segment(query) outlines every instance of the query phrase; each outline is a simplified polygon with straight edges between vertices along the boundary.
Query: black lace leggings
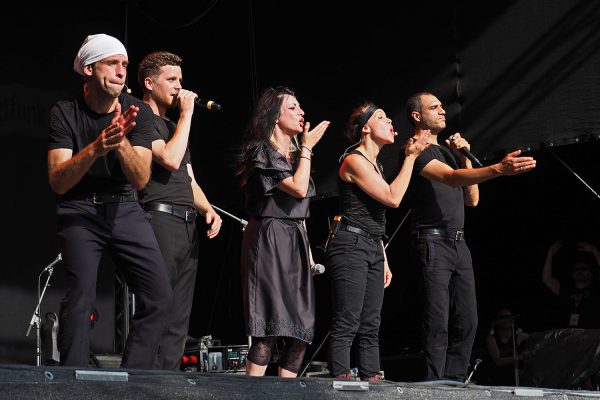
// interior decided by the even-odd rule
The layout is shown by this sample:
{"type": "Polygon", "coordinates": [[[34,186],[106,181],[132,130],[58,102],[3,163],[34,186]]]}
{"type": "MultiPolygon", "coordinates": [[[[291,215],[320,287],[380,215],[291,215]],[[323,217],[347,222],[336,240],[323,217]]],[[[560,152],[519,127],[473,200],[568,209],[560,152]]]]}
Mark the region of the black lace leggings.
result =
{"type": "MultiPolygon", "coordinates": [[[[307,343],[301,340],[289,337],[283,338],[284,344],[279,357],[278,366],[284,369],[297,374],[300,369],[301,365],[307,345],[307,343]]],[[[253,337],[253,343],[249,350],[247,358],[253,363],[262,366],[267,366],[271,358],[273,349],[277,344],[279,337],[270,336],[272,337],[253,337]]]]}

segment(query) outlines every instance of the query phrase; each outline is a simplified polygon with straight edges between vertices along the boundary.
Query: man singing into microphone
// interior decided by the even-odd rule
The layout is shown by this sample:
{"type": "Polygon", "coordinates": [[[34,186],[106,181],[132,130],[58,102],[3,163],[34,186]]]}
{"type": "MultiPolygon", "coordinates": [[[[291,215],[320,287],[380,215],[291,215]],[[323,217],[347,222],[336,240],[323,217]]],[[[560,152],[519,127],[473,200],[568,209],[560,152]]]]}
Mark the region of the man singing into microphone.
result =
{"type": "Polygon", "coordinates": [[[196,222],[197,211],[201,213],[209,227],[206,235],[212,239],[218,234],[222,220],[212,207],[194,177],[188,144],[194,106],[197,95],[193,92],[182,88],[182,59],[174,54],[162,51],[148,54],[141,62],[138,68],[138,83],[144,91],[143,99],[154,112],[154,134],[152,140],[152,173],[150,181],[141,193],[140,200],[145,210],[152,215],[151,223],[164,258],[173,292],[173,300],[166,327],[163,333],[158,355],[154,365],[155,369],[179,370],[187,336],[196,278],[199,246],[196,222]],[[179,107],[179,117],[176,123],[166,117],[166,109],[179,107]]]}
{"type": "Polygon", "coordinates": [[[509,153],[499,163],[480,168],[473,168],[471,162],[460,149],[465,148],[470,149],[469,143],[457,133],[445,142],[448,147],[438,145],[438,134],[446,127],[445,112],[440,101],[431,93],[421,92],[409,97],[406,107],[408,119],[415,128],[413,137],[420,137],[425,132],[430,132],[429,145],[416,159],[411,181],[412,203],[412,226],[413,232],[411,243],[413,261],[419,273],[423,299],[424,352],[427,369],[426,380],[448,379],[464,382],[466,375],[477,326],[477,317],[475,285],[471,256],[465,241],[464,224],[464,205],[476,207],[479,200],[478,183],[501,176],[509,176],[531,171],[537,164],[532,157],[519,157],[520,150],[509,153]]]}

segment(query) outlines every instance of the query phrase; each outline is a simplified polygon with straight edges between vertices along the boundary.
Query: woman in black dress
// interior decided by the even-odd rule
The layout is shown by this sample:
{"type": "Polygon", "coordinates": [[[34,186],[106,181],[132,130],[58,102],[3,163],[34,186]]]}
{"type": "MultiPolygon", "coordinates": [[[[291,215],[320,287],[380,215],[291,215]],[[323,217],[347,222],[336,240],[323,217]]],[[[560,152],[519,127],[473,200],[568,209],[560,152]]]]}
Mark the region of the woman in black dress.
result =
{"type": "Polygon", "coordinates": [[[313,263],[304,221],[309,215],[309,198],[316,193],[310,175],[310,171],[313,149],[329,125],[329,121],[324,121],[309,131],[310,124],[304,120],[304,114],[293,92],[286,88],[269,88],[262,95],[251,120],[242,147],[243,160],[239,171],[246,196],[246,208],[250,218],[244,233],[242,248],[242,281],[244,300],[244,311],[247,335],[254,337],[246,362],[246,375],[263,376],[278,338],[282,337],[285,343],[283,350],[279,355],[278,375],[282,377],[295,377],[299,371],[306,347],[313,340],[315,312],[314,289],[311,270],[313,263]]]}

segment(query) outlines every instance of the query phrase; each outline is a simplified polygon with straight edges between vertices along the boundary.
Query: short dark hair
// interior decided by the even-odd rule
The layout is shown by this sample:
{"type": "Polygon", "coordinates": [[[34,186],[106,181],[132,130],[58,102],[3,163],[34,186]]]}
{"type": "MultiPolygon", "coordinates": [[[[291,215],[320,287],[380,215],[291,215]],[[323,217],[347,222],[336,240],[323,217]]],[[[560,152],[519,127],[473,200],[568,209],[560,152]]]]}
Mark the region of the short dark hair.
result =
{"type": "Polygon", "coordinates": [[[406,103],[406,115],[410,124],[415,127],[415,122],[411,114],[416,111],[417,112],[422,113],[422,108],[421,97],[425,95],[432,95],[432,93],[423,91],[422,92],[418,92],[409,97],[406,103]]]}
{"type": "Polygon", "coordinates": [[[152,77],[154,78],[160,74],[160,68],[167,65],[181,66],[183,61],[178,55],[164,51],[157,51],[149,54],[145,56],[138,66],[137,76],[139,87],[143,90],[145,86],[144,81],[146,77],[152,77]]]}

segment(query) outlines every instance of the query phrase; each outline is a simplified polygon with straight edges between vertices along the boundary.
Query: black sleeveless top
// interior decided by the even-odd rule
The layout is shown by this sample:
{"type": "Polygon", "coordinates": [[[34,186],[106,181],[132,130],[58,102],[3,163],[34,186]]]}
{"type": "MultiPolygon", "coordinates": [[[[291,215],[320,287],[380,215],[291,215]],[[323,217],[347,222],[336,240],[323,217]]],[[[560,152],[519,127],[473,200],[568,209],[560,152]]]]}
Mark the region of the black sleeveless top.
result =
{"type": "MultiPolygon", "coordinates": [[[[338,181],[340,209],[344,219],[347,224],[364,230],[374,235],[381,236],[385,234],[385,226],[386,222],[385,215],[385,206],[361,190],[356,184],[343,181],[338,174],[338,181]]],[[[366,157],[360,151],[355,150],[345,155],[356,154],[366,157]]],[[[381,163],[377,160],[377,166],[383,176],[383,171],[381,163]]]]}

